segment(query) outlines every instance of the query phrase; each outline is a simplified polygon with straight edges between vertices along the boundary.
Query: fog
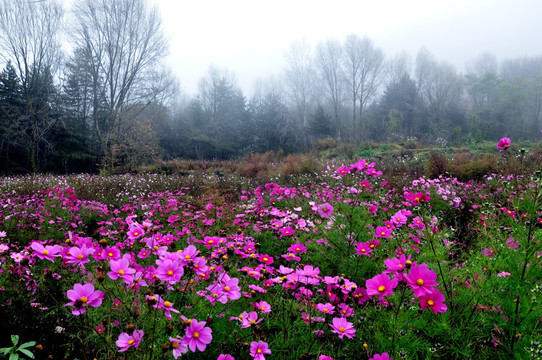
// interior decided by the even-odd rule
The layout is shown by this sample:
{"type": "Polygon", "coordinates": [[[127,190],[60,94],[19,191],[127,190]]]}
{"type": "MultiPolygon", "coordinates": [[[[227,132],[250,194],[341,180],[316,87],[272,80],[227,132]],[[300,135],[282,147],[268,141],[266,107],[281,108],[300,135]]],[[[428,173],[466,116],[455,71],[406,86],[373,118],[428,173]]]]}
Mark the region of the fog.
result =
{"type": "Polygon", "coordinates": [[[313,1],[300,0],[292,1],[280,0],[269,2],[246,0],[208,0],[198,1],[152,0],[159,8],[170,42],[170,52],[168,62],[181,81],[183,89],[191,95],[196,93],[199,80],[206,75],[210,64],[234,72],[244,93],[251,95],[256,79],[264,79],[281,73],[285,65],[285,55],[292,42],[304,39],[313,46],[327,39],[343,40],[348,34],[355,34],[361,37],[367,36],[390,58],[404,49],[413,59],[421,47],[426,47],[437,59],[451,63],[460,71],[464,71],[464,65],[480,54],[488,52],[494,54],[499,61],[524,56],[533,56],[542,54],[540,41],[542,2],[535,0],[473,0],[355,1],[313,1]]]}

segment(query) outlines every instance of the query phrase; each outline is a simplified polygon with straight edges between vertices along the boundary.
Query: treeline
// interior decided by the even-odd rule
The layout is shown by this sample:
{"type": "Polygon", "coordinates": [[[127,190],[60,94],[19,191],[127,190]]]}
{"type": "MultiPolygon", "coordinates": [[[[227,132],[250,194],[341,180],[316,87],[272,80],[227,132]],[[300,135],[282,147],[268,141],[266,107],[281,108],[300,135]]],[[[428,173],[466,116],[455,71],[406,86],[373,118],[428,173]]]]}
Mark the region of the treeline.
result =
{"type": "Polygon", "coordinates": [[[459,73],[452,65],[438,60],[425,48],[412,59],[404,52],[389,58],[367,38],[351,35],[342,41],[330,40],[321,42],[314,49],[304,42],[294,43],[287,54],[285,70],[275,78],[258,81],[255,92],[248,98],[237,84],[234,74],[227,70],[210,68],[193,97],[183,95],[177,80],[162,62],[168,51],[159,13],[143,0],[76,0],[67,14],[58,1],[31,2],[24,0],[0,0],[0,48],[3,64],[0,79],[0,171],[4,173],[47,171],[66,173],[105,170],[128,170],[143,164],[175,158],[204,159],[229,159],[254,153],[281,150],[285,153],[309,151],[318,139],[331,138],[356,143],[368,141],[402,142],[421,141],[442,146],[482,140],[495,140],[505,135],[516,139],[538,140],[542,126],[542,57],[513,59],[499,63],[491,54],[480,55],[468,64],[466,74],[459,73]],[[68,55],[62,46],[72,49],[68,55]]]}

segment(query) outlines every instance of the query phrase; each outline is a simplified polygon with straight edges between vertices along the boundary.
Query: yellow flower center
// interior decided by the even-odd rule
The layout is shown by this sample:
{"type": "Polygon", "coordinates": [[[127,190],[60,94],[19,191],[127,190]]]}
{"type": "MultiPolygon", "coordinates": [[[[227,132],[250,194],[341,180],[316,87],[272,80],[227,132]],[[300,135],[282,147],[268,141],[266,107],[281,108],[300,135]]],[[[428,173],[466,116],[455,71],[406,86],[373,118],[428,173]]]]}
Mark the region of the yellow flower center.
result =
{"type": "Polygon", "coordinates": [[[140,234],[138,232],[134,232],[134,236],[138,236],[140,234]]]}
{"type": "Polygon", "coordinates": [[[266,256],[265,258],[264,256],[263,261],[268,261],[269,260],[266,256]]]}
{"type": "Polygon", "coordinates": [[[109,257],[113,257],[113,255],[110,251],[108,254],[109,257]]]}
{"type": "Polygon", "coordinates": [[[324,308],[323,311],[325,312],[330,311],[326,308],[324,308]]]}
{"type": "Polygon", "coordinates": [[[176,349],[179,345],[179,343],[177,342],[173,342],[171,346],[172,346],[173,349],[176,349]]]}
{"type": "Polygon", "coordinates": [[[387,234],[385,232],[381,232],[381,235],[384,236],[387,234]]]}
{"type": "Polygon", "coordinates": [[[378,287],[378,291],[381,292],[385,291],[386,287],[385,289],[385,286],[382,285],[378,287]]]}
{"type": "Polygon", "coordinates": [[[422,286],[424,283],[423,279],[418,279],[416,282],[416,283],[418,286],[422,286]]]}
{"type": "Polygon", "coordinates": [[[118,271],[118,274],[122,275],[126,274],[125,273],[122,269],[118,271]]]}
{"type": "Polygon", "coordinates": [[[86,296],[82,296],[80,299],[81,302],[83,303],[87,303],[88,299],[86,296]]]}
{"type": "Polygon", "coordinates": [[[432,306],[434,305],[434,301],[432,300],[428,300],[427,303],[427,305],[432,306]]]}
{"type": "Polygon", "coordinates": [[[49,253],[49,251],[48,250],[44,250],[43,253],[44,255],[48,255],[49,253]]]}
{"type": "Polygon", "coordinates": [[[251,320],[250,323],[251,324],[255,324],[255,320],[251,320]]]}
{"type": "Polygon", "coordinates": [[[193,338],[197,338],[195,339],[199,338],[200,334],[198,332],[194,332],[193,334],[193,338]]]}
{"type": "Polygon", "coordinates": [[[225,291],[230,291],[230,287],[226,286],[224,288],[225,291]]]}
{"type": "Polygon", "coordinates": [[[362,251],[363,253],[367,251],[365,249],[361,249],[361,253],[362,251]]]}
{"type": "Polygon", "coordinates": [[[172,276],[173,275],[173,271],[172,270],[168,270],[170,271],[167,271],[167,275],[169,276],[172,276]]]}
{"type": "Polygon", "coordinates": [[[130,339],[128,343],[130,345],[134,344],[135,341],[132,339],[130,339]]]}
{"type": "Polygon", "coordinates": [[[345,328],[344,327],[340,327],[339,330],[341,333],[345,332],[345,328]]]}
{"type": "Polygon", "coordinates": [[[265,310],[265,307],[263,306],[259,308],[263,311],[265,310]]]}
{"type": "Polygon", "coordinates": [[[213,244],[215,242],[213,240],[209,240],[208,242],[209,244],[213,244]]]}
{"type": "Polygon", "coordinates": [[[405,262],[407,266],[410,266],[412,263],[412,261],[408,260],[405,262]]]}
{"type": "Polygon", "coordinates": [[[257,349],[257,353],[260,354],[262,353],[262,350],[261,349],[257,349]]]}
{"type": "Polygon", "coordinates": [[[187,260],[191,258],[190,255],[186,255],[185,258],[186,260],[187,258],[187,260]]]}
{"type": "Polygon", "coordinates": [[[171,305],[172,304],[168,301],[165,301],[164,303],[164,307],[169,308],[171,305]]]}
{"type": "Polygon", "coordinates": [[[76,257],[80,260],[84,258],[84,255],[82,254],[80,254],[76,257]]]}

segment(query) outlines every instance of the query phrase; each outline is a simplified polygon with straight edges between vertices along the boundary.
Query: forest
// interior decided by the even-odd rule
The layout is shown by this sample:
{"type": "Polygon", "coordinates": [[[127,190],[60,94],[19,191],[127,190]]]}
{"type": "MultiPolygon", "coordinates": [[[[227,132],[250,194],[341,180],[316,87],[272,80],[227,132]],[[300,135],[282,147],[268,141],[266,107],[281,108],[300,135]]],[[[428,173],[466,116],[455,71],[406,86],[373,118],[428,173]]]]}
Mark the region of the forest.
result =
{"type": "Polygon", "coordinates": [[[182,83],[165,64],[168,42],[158,10],[143,0],[75,0],[69,12],[57,1],[1,0],[0,8],[0,174],[47,172],[62,174],[105,171],[128,171],[142,165],[179,158],[204,160],[213,159],[231,159],[272,151],[286,153],[309,152],[317,141],[329,138],[358,145],[366,142],[399,143],[418,142],[443,147],[484,140],[497,140],[504,134],[518,140],[538,141],[542,127],[542,56],[499,60],[490,53],[475,54],[462,73],[446,61],[438,59],[425,47],[413,55],[405,52],[389,56],[363,34],[353,34],[343,39],[325,39],[312,48],[305,40],[293,43],[286,53],[283,71],[272,78],[256,81],[254,94],[244,94],[231,70],[210,66],[195,95],[183,93],[182,83]]]}

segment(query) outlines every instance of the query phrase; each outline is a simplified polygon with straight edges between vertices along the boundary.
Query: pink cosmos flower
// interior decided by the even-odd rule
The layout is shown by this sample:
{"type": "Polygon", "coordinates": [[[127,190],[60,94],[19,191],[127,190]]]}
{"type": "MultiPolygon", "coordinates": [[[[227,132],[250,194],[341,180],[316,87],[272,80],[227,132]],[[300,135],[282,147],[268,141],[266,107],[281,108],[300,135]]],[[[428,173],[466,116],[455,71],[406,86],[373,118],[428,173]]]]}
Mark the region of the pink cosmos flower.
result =
{"type": "Polygon", "coordinates": [[[334,207],[328,203],[326,201],[326,203],[319,205],[317,211],[318,209],[318,214],[323,218],[327,218],[331,217],[334,207]]]}
{"type": "Polygon", "coordinates": [[[171,347],[173,350],[172,355],[173,353],[174,358],[176,359],[183,354],[187,353],[188,351],[188,347],[187,345],[182,343],[182,339],[169,337],[169,339],[171,343],[171,347]]]}
{"type": "Polygon", "coordinates": [[[169,260],[163,260],[159,266],[156,271],[156,277],[164,281],[168,282],[172,285],[179,282],[184,273],[183,267],[177,261],[169,260]]]}
{"type": "Polygon", "coordinates": [[[401,227],[403,225],[407,223],[407,216],[404,215],[401,211],[397,211],[391,218],[392,223],[397,227],[401,227]]]}
{"type": "Polygon", "coordinates": [[[331,357],[323,354],[319,356],[318,360],[335,360],[331,357]]]}
{"type": "Polygon", "coordinates": [[[409,273],[404,275],[408,285],[412,288],[415,296],[418,297],[423,295],[432,293],[435,289],[434,288],[439,285],[436,281],[437,275],[435,271],[429,269],[425,263],[418,265],[413,265],[411,268],[409,273]]]}
{"type": "Polygon", "coordinates": [[[31,247],[34,251],[34,253],[38,258],[43,260],[44,259],[54,262],[54,258],[60,256],[60,253],[62,249],[62,247],[58,245],[48,245],[44,246],[41,244],[37,242],[32,242],[31,247]]]}
{"type": "Polygon", "coordinates": [[[254,311],[250,311],[252,312],[240,314],[244,316],[241,320],[241,328],[247,328],[257,324],[263,320],[263,318],[258,319],[258,313],[254,311]]]}
{"type": "Polygon", "coordinates": [[[123,352],[127,350],[132,346],[137,348],[142,340],[144,334],[144,330],[135,330],[132,334],[132,335],[127,334],[129,333],[124,332],[120,334],[118,340],[116,341],[116,345],[120,348],[118,352],[123,352]]]}
{"type": "Polygon", "coordinates": [[[271,308],[270,304],[265,301],[259,301],[251,304],[262,313],[269,313],[271,312],[271,308]]]}
{"type": "Polygon", "coordinates": [[[129,230],[127,234],[128,239],[133,240],[137,239],[141,237],[145,234],[145,232],[142,226],[136,223],[134,223],[132,227],[129,230]]]}
{"type": "Polygon", "coordinates": [[[336,169],[336,173],[340,176],[342,176],[350,173],[351,170],[349,166],[343,166],[343,167],[336,169]]]}
{"type": "Polygon", "coordinates": [[[288,249],[288,251],[295,254],[299,253],[303,253],[307,251],[307,249],[303,243],[295,243],[297,244],[292,244],[288,249]]]}
{"type": "Polygon", "coordinates": [[[344,336],[351,339],[355,336],[356,331],[353,326],[353,324],[347,321],[346,318],[340,317],[342,318],[333,318],[331,326],[333,330],[332,331],[332,332],[337,334],[340,339],[343,339],[344,336]]]}
{"type": "Polygon", "coordinates": [[[71,301],[65,305],[68,306],[74,306],[72,313],[77,316],[85,312],[87,306],[98,307],[100,306],[104,297],[103,292],[94,289],[93,285],[89,283],[84,285],[78,283],[74,284],[74,288],[67,291],[67,296],[71,301]]]}
{"type": "Polygon", "coordinates": [[[218,360],[234,360],[236,359],[232,356],[228,354],[220,354],[217,359],[218,360]]]}
{"type": "Polygon", "coordinates": [[[444,303],[445,299],[444,295],[437,290],[433,290],[433,292],[428,294],[423,295],[419,297],[420,305],[423,310],[429,308],[435,313],[443,313],[447,311],[447,307],[444,303]]]}
{"type": "Polygon", "coordinates": [[[254,359],[255,360],[265,360],[264,354],[271,354],[271,350],[268,348],[268,344],[266,342],[259,340],[261,341],[255,342],[256,341],[251,342],[250,354],[254,359]]]}
{"type": "Polygon", "coordinates": [[[130,258],[131,258],[129,254],[125,254],[121,259],[116,261],[114,260],[110,261],[111,271],[107,274],[112,280],[116,280],[120,277],[127,284],[131,284],[134,278],[133,274],[135,274],[136,270],[129,267],[130,263],[130,258]]]}
{"type": "Polygon", "coordinates": [[[371,296],[378,295],[380,300],[384,300],[384,296],[389,296],[393,295],[393,289],[398,286],[398,281],[396,278],[390,279],[387,274],[380,274],[366,281],[367,295],[371,296]]]}
{"type": "Polygon", "coordinates": [[[156,302],[153,306],[155,308],[163,309],[166,319],[172,319],[171,312],[178,313],[179,313],[179,311],[173,308],[173,303],[169,301],[165,300],[160,296],[158,295],[154,295],[157,301],[156,302]]]}
{"type": "Polygon", "coordinates": [[[500,139],[497,145],[497,149],[501,150],[505,150],[506,149],[510,146],[511,142],[511,139],[507,137],[504,137],[500,139]]]}
{"type": "Polygon", "coordinates": [[[190,324],[186,329],[186,334],[182,341],[183,343],[187,345],[192,352],[196,352],[196,348],[200,351],[204,351],[206,347],[212,340],[212,329],[206,326],[206,321],[199,322],[193,318],[190,324]]]}
{"type": "Polygon", "coordinates": [[[227,274],[225,273],[221,276],[220,281],[222,284],[221,290],[222,296],[217,300],[225,305],[228,300],[236,300],[240,299],[241,295],[240,290],[242,289],[238,286],[239,278],[232,278],[227,274]]]}
{"type": "Polygon", "coordinates": [[[81,265],[89,262],[88,256],[95,252],[95,248],[88,248],[83,244],[80,248],[76,246],[70,248],[68,252],[66,253],[64,258],[68,264],[77,265],[81,265]]]}
{"type": "Polygon", "coordinates": [[[361,242],[363,243],[358,243],[355,248],[356,251],[358,255],[365,255],[369,257],[373,256],[370,254],[373,250],[367,242],[361,242]]]}
{"type": "Polygon", "coordinates": [[[289,236],[291,236],[295,234],[297,232],[291,227],[284,227],[279,230],[281,234],[280,237],[289,236]]]}
{"type": "Polygon", "coordinates": [[[381,354],[374,354],[373,357],[368,360],[394,360],[388,356],[390,355],[386,352],[385,352],[381,354]]]}
{"type": "Polygon", "coordinates": [[[326,304],[320,303],[319,302],[316,306],[316,308],[320,313],[329,314],[333,314],[335,309],[335,305],[334,307],[331,303],[324,303],[326,304]]]}
{"type": "Polygon", "coordinates": [[[393,236],[391,235],[392,231],[393,230],[385,226],[377,226],[376,229],[374,236],[374,237],[379,238],[392,238],[393,236]]]}

